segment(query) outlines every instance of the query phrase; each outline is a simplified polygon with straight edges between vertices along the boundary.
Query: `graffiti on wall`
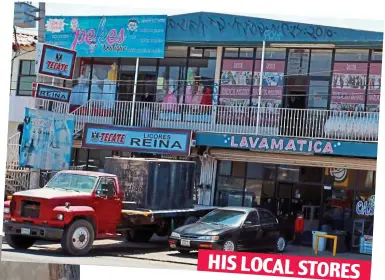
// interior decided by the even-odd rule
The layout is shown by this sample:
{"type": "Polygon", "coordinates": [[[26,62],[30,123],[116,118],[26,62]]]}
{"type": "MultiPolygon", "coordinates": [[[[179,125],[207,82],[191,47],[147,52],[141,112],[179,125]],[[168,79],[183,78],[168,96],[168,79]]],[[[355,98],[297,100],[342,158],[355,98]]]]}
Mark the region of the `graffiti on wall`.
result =
{"type": "Polygon", "coordinates": [[[376,40],[382,41],[382,33],[370,32],[363,34],[353,30],[309,24],[304,24],[240,16],[227,15],[207,13],[196,13],[191,14],[168,17],[168,33],[167,38],[171,41],[177,39],[177,35],[182,36],[181,40],[184,41],[186,36],[195,41],[202,40],[202,37],[211,41],[226,41],[230,38],[235,41],[240,38],[251,40],[282,41],[305,41],[309,42],[332,41],[343,41],[352,38],[358,39],[358,37],[369,36],[376,40]]]}

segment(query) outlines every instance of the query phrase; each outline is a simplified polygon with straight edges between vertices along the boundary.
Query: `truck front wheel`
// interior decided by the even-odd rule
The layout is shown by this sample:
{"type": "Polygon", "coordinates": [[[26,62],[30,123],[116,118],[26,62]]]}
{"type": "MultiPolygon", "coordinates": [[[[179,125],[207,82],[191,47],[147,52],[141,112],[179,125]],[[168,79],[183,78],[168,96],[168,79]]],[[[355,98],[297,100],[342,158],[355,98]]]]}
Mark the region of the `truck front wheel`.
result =
{"type": "Polygon", "coordinates": [[[86,220],[76,220],[67,227],[64,231],[61,242],[62,249],[67,253],[72,255],[79,256],[86,255],[92,248],[95,236],[94,230],[92,224],[86,220]]]}
{"type": "Polygon", "coordinates": [[[13,248],[19,250],[25,250],[31,247],[37,241],[34,239],[29,237],[18,235],[5,234],[5,239],[8,245],[13,248]]]}

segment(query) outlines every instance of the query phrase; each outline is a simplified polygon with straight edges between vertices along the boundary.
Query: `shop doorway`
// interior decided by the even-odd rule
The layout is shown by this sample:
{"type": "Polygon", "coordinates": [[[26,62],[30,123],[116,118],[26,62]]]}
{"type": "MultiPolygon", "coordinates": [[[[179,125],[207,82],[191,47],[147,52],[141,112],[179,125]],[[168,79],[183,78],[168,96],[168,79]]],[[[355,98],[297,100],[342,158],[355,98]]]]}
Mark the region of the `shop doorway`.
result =
{"type": "MultiPolygon", "coordinates": [[[[156,74],[152,73],[139,73],[138,76],[136,101],[148,102],[152,102],[155,100],[156,88],[156,74]]],[[[118,100],[123,101],[132,101],[134,89],[135,77],[135,72],[122,72],[120,74],[119,81],[118,100]]]]}

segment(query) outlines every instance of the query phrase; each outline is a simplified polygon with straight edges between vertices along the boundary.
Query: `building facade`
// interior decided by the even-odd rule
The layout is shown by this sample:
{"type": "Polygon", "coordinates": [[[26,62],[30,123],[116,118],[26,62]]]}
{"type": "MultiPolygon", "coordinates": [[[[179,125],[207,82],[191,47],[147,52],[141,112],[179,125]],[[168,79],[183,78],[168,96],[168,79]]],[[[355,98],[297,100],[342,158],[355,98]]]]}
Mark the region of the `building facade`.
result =
{"type": "MultiPolygon", "coordinates": [[[[106,144],[94,149],[85,148],[88,140],[81,141],[85,123],[107,125],[106,129],[125,127],[139,128],[152,132],[162,129],[176,135],[182,130],[193,131],[193,147],[185,156],[196,160],[200,168],[197,184],[199,188],[199,203],[220,206],[264,206],[283,218],[303,211],[306,220],[305,229],[309,234],[326,226],[348,232],[347,243],[352,250],[360,251],[360,237],[371,234],[373,218],[380,95],[383,34],[381,33],[229,15],[206,13],[195,13],[168,17],[165,54],[163,58],[140,58],[138,65],[136,59],[126,57],[122,46],[117,46],[111,38],[119,33],[121,25],[108,18],[96,17],[89,20],[88,26],[84,27],[84,18],[61,17],[73,27],[73,33],[57,34],[46,29],[46,43],[78,50],[74,79],[61,85],[72,89],[68,112],[76,116],[75,142],[71,163],[75,168],[104,169],[104,158],[114,154],[146,156],[175,156],[171,148],[147,151],[144,143],[139,150],[119,148],[106,144]],[[103,21],[107,38],[101,41],[88,39],[103,21]],[[362,232],[358,237],[353,233],[362,232]]],[[[47,22],[59,18],[49,17],[47,22]]]]}

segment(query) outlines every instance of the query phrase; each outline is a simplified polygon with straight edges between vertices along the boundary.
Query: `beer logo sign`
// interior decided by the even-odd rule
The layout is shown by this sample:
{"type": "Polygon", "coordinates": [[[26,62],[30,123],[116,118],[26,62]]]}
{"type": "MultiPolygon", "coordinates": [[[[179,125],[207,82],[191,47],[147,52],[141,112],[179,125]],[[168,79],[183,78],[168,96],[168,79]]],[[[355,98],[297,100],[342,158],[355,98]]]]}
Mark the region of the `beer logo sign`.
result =
{"type": "Polygon", "coordinates": [[[346,178],[347,174],[347,169],[339,168],[330,168],[330,175],[333,176],[336,182],[344,182],[346,178]]]}

